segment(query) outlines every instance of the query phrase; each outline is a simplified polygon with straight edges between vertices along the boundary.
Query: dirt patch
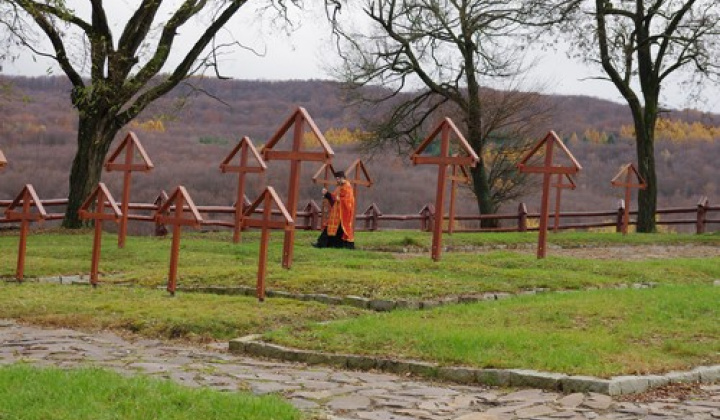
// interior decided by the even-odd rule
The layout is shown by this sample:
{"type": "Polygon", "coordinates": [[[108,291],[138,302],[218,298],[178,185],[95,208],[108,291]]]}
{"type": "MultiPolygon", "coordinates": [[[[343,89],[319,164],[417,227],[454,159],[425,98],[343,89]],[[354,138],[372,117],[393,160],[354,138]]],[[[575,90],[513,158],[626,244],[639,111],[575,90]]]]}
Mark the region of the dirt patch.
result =
{"type": "MultiPolygon", "coordinates": [[[[553,247],[548,249],[547,255],[578,258],[585,259],[595,259],[604,260],[608,259],[617,260],[641,260],[656,259],[679,258],[697,258],[720,257],[720,247],[700,245],[684,246],[654,245],[648,246],[595,247],[591,248],[559,248],[553,247]]],[[[517,252],[535,253],[535,250],[520,250],[517,252]]]]}

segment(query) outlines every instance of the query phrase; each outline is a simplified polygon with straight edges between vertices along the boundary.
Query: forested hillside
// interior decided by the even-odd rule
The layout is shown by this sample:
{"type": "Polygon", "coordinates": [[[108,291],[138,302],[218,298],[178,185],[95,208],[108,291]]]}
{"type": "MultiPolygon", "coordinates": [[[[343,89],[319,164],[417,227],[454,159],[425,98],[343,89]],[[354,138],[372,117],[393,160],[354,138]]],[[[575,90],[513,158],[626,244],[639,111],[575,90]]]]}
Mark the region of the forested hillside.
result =
{"type": "MultiPolygon", "coordinates": [[[[414,213],[434,198],[434,168],[423,166],[411,167],[408,156],[398,156],[388,151],[360,157],[357,145],[365,135],[363,121],[382,111],[379,107],[363,111],[352,105],[339,84],[325,81],[284,81],[280,82],[193,80],[193,86],[184,86],[159,102],[128,127],[136,132],[157,168],[148,174],[135,174],[133,201],[150,200],[162,189],[170,190],[179,184],[185,185],[199,204],[231,204],[236,177],[221,174],[218,165],[240,137],[248,134],[258,146],[268,138],[297,106],[305,107],[334,146],[336,153],[335,167],[342,169],[356,158],[363,157],[376,184],[372,189],[360,191],[360,211],[375,201],[385,213],[414,213]]],[[[9,161],[8,167],[0,175],[0,199],[12,198],[26,182],[33,184],[42,198],[61,198],[67,193],[68,175],[74,151],[77,116],[69,101],[69,86],[63,77],[28,78],[4,77],[0,81],[5,88],[0,93],[0,146],[9,161]]],[[[578,190],[564,194],[567,209],[612,209],[621,193],[609,184],[621,164],[633,161],[635,156],[629,112],[620,104],[584,96],[546,96],[544,101],[552,111],[552,122],[541,131],[553,129],[563,137],[584,168],[577,180],[578,190]]],[[[659,181],[659,206],[693,206],[700,195],[707,195],[713,204],[720,200],[716,160],[720,153],[720,116],[690,110],[667,112],[658,128],[657,160],[659,181]]],[[[267,182],[282,192],[287,179],[287,166],[273,161],[265,177],[250,177],[249,197],[257,194],[267,182]]],[[[302,201],[319,197],[318,188],[310,179],[320,164],[305,164],[303,168],[302,201]]],[[[468,190],[460,198],[460,212],[477,212],[474,202],[468,190]]],[[[103,179],[119,194],[121,176],[110,172],[103,179]]],[[[537,196],[523,197],[531,209],[538,210],[537,196]]],[[[507,209],[515,208],[517,203],[507,203],[507,209]]]]}

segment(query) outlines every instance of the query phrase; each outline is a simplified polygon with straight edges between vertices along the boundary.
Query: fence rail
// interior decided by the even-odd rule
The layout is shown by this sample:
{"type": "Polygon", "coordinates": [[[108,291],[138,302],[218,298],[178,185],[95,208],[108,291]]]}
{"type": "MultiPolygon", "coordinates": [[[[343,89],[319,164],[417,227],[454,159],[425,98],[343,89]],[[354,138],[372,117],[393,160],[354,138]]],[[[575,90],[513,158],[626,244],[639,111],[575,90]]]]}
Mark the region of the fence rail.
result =
{"type": "MultiPolygon", "coordinates": [[[[529,213],[525,204],[520,203],[517,212],[482,215],[454,215],[453,232],[525,232],[538,230],[533,220],[539,220],[541,213],[529,213]],[[474,228],[458,222],[480,222],[484,220],[511,221],[511,226],[506,226],[487,228],[474,228]]],[[[667,220],[661,218],[655,223],[659,225],[688,226],[695,226],[696,234],[705,233],[708,225],[720,223],[720,206],[710,206],[707,197],[701,197],[696,206],[662,208],[657,210],[657,215],[688,215],[683,218],[667,220]]],[[[415,228],[425,231],[431,230],[435,216],[434,207],[428,204],[418,214],[383,214],[374,202],[365,212],[356,216],[358,230],[373,231],[381,229],[381,224],[396,223],[417,223],[415,228]]],[[[550,225],[550,229],[559,230],[615,227],[617,232],[621,232],[624,204],[620,199],[617,209],[605,211],[579,211],[561,212],[558,217],[567,221],[557,226],[550,225]],[[571,221],[567,219],[580,219],[571,221]]],[[[207,217],[203,222],[202,226],[232,228],[234,224],[232,217],[235,212],[234,206],[197,206],[200,213],[207,217]],[[223,215],[229,216],[224,220],[223,215]]],[[[322,215],[316,203],[311,201],[301,210],[297,211],[296,229],[309,230],[321,230],[322,215]]],[[[130,203],[128,207],[133,212],[128,215],[129,220],[154,223],[154,214],[163,203],[130,203]]],[[[54,210],[67,205],[67,199],[49,199],[40,201],[45,208],[54,210]]],[[[4,210],[11,204],[13,200],[0,200],[0,224],[13,222],[4,217],[4,210]]],[[[56,211],[47,213],[45,220],[61,220],[64,214],[56,211]]],[[[256,209],[255,214],[261,214],[263,209],[256,209]]],[[[637,211],[631,211],[630,216],[637,216],[637,211]]],[[[161,231],[161,227],[156,224],[156,232],[161,231]]],[[[274,215],[280,216],[280,211],[273,211],[274,215]]],[[[449,215],[443,218],[449,224],[449,215]]],[[[630,224],[637,223],[631,219],[630,224]]]]}

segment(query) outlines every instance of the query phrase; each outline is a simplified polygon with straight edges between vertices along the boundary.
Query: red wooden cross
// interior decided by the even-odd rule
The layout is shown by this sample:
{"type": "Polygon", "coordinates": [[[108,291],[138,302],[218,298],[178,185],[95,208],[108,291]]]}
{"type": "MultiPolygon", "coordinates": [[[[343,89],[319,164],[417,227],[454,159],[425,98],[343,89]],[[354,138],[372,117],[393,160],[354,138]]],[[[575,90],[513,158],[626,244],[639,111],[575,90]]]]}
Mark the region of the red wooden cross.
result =
{"type": "Polygon", "coordinates": [[[191,197],[183,186],[179,186],[167,200],[157,211],[155,217],[156,223],[171,225],[173,226],[173,232],[169,273],[167,289],[173,296],[175,293],[177,281],[177,268],[181,230],[181,226],[186,226],[199,227],[203,220],[191,197]],[[190,213],[185,213],[186,205],[190,213]]]}
{"type": "Polygon", "coordinates": [[[146,172],[153,170],[154,166],[134,132],[129,132],[114,152],[110,156],[105,165],[107,172],[116,171],[120,171],[124,172],[121,208],[122,215],[120,221],[118,235],[118,248],[124,248],[127,231],[128,209],[130,198],[131,173],[135,171],[146,172]],[[136,151],[142,160],[139,164],[134,162],[136,151]],[[125,155],[124,160],[121,164],[116,162],[124,151],[125,155]]]}
{"type": "Polygon", "coordinates": [[[261,229],[260,251],[257,278],[257,296],[259,301],[264,301],[265,295],[265,282],[267,270],[267,255],[270,229],[283,229],[286,233],[294,228],[294,221],[273,188],[268,186],[264,191],[245,211],[245,217],[244,222],[245,226],[259,228],[261,229]],[[263,204],[262,219],[258,220],[250,218],[259,206],[263,204]],[[273,204],[277,207],[281,214],[281,220],[272,220],[272,208],[273,204]]]}
{"type": "Polygon", "coordinates": [[[576,185],[570,174],[557,174],[557,183],[553,185],[556,189],[556,198],[554,218],[554,224],[553,231],[556,232],[559,230],[559,224],[561,204],[561,194],[563,189],[576,190],[576,185]],[[568,183],[564,183],[564,179],[568,181],[568,183]]]}
{"type": "MultiPolygon", "coordinates": [[[[156,198],[153,203],[155,207],[152,218],[154,221],[156,211],[168,200],[168,196],[165,190],[161,190],[160,194],[156,198]]],[[[154,233],[156,237],[163,237],[167,235],[167,229],[164,224],[158,223],[156,220],[155,227],[155,231],[154,233]]]]}
{"type": "Polygon", "coordinates": [[[6,218],[10,221],[20,221],[21,225],[16,274],[16,279],[22,282],[24,275],[25,260],[26,252],[27,238],[29,231],[29,226],[30,222],[35,221],[41,222],[48,216],[32,185],[27,184],[9,206],[5,210],[6,218]],[[38,212],[32,211],[33,205],[38,212]],[[14,210],[21,207],[21,210],[14,210]]]}
{"type": "Polygon", "coordinates": [[[220,170],[224,173],[238,173],[238,182],[237,197],[235,203],[235,224],[233,232],[233,243],[239,243],[241,239],[242,222],[244,209],[245,187],[245,175],[248,173],[263,173],[267,167],[264,161],[254,146],[250,138],[245,135],[240,141],[236,147],[232,150],[220,165],[220,170]],[[248,163],[248,158],[251,154],[257,164],[249,167],[248,163]],[[239,163],[234,166],[231,162],[239,152],[239,163]]]}
{"type": "Polygon", "coordinates": [[[547,232],[549,217],[549,199],[552,174],[574,174],[580,171],[582,167],[574,157],[554,131],[550,131],[544,138],[535,145],[517,165],[518,169],[523,173],[543,173],[543,184],[537,258],[544,258],[546,255],[546,248],[547,232]],[[553,165],[553,156],[555,145],[564,153],[570,162],[570,166],[553,165]],[[541,166],[528,166],[528,163],[535,155],[544,146],[544,164],[541,166]]]}
{"type": "Polygon", "coordinates": [[[357,186],[363,186],[370,189],[374,183],[368,172],[366,167],[361,159],[356,159],[345,171],[346,178],[353,187],[354,201],[357,208],[358,203],[357,199],[358,191],[357,186]]]}
{"type": "MultiPolygon", "coordinates": [[[[324,163],[314,175],[312,179],[313,183],[324,185],[326,187],[337,184],[334,176],[335,170],[332,163],[324,163]]],[[[325,226],[330,212],[330,202],[323,196],[321,207],[321,228],[325,226]]]]}
{"type": "Polygon", "coordinates": [[[324,221],[322,218],[318,221],[318,214],[324,215],[323,211],[314,200],[310,200],[303,209],[304,214],[305,212],[306,230],[312,230],[321,228],[322,224],[324,221]]]}
{"type": "MultiPolygon", "coordinates": [[[[280,160],[290,161],[290,171],[287,206],[290,215],[294,221],[296,217],[299,197],[301,162],[306,161],[320,161],[328,164],[335,154],[310,116],[304,108],[298,107],[294,113],[284,122],[263,148],[261,152],[265,161],[280,160]],[[304,131],[306,124],[323,150],[318,152],[302,150],[303,144],[304,131]],[[274,148],[288,131],[294,126],[292,150],[288,151],[276,150],[274,148]]],[[[295,231],[293,226],[285,231],[283,251],[283,267],[290,269],[292,263],[295,231]]]]}
{"type": "Polygon", "coordinates": [[[324,185],[324,186],[335,185],[336,181],[334,177],[335,171],[334,166],[329,162],[323,164],[314,175],[312,179],[313,183],[324,185]]]}
{"type": "Polygon", "coordinates": [[[611,185],[625,188],[624,212],[622,230],[623,235],[627,235],[628,231],[630,207],[631,195],[631,188],[643,189],[647,189],[647,184],[633,163],[630,163],[623,166],[615,177],[611,181],[611,185]]]}
{"type": "Polygon", "coordinates": [[[95,225],[91,269],[91,283],[95,288],[98,282],[99,260],[100,260],[102,233],[102,224],[104,220],[112,221],[118,223],[122,215],[121,211],[104,183],[101,182],[91,194],[83,203],[78,212],[81,219],[86,220],[95,220],[95,225]],[[106,204],[112,212],[106,212],[106,204]]]}
{"type": "Polygon", "coordinates": [[[433,232],[432,255],[432,260],[439,261],[441,253],[442,239],[443,207],[447,177],[447,169],[448,165],[465,165],[474,166],[479,160],[477,155],[467,142],[455,125],[448,117],[441,121],[431,133],[420,145],[415,151],[411,158],[414,164],[433,164],[438,165],[438,177],[436,195],[435,216],[433,232]],[[438,156],[422,156],[423,151],[433,142],[438,134],[441,134],[440,153],[438,156]],[[451,151],[450,139],[453,132],[459,143],[459,147],[461,151],[467,154],[467,156],[453,155],[451,151]]]}

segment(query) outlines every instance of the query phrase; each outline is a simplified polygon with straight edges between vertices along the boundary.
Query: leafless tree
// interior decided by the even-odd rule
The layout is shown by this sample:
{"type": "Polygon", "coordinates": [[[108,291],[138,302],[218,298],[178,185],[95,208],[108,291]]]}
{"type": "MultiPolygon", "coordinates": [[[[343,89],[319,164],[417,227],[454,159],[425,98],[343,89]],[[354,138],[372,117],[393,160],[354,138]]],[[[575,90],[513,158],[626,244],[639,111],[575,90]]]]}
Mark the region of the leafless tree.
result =
{"type": "MultiPolygon", "coordinates": [[[[339,50],[343,60],[337,75],[351,86],[360,88],[375,85],[387,86],[391,91],[356,89],[366,94],[361,98],[374,104],[386,104],[377,109],[390,109],[380,115],[373,128],[377,139],[372,145],[392,143],[411,147],[416,144],[432,120],[451,105],[471,145],[481,158],[481,162],[472,170],[474,192],[477,198],[479,211],[484,214],[493,213],[502,201],[516,196],[513,191],[523,184],[510,168],[507,151],[488,156],[488,145],[501,145],[503,149],[523,143],[527,139],[517,134],[528,134],[520,126],[527,126],[529,110],[542,111],[542,107],[523,107],[523,101],[513,102],[512,107],[505,109],[485,105],[487,97],[480,90],[492,80],[510,80],[519,74],[521,58],[512,47],[511,36],[520,33],[532,10],[535,2],[525,1],[478,0],[363,0],[361,13],[367,18],[367,25],[354,26],[341,22],[337,26],[339,50]]],[[[512,92],[501,98],[497,92],[490,95],[497,104],[520,97],[520,92],[512,92]]]]}
{"type": "Polygon", "coordinates": [[[72,83],[71,102],[79,113],[77,152],[71,168],[69,202],[63,224],[66,228],[82,226],[76,211],[100,178],[103,162],[115,135],[151,103],[166,94],[188,77],[210,69],[217,74],[219,53],[225,47],[238,46],[236,42],[219,41],[217,35],[240,10],[250,5],[257,6],[266,13],[277,12],[274,16],[283,18],[287,5],[297,5],[301,0],[136,0],[126,3],[135,7],[119,34],[113,32],[119,17],[108,14],[107,3],[100,0],[5,0],[0,3],[0,31],[10,47],[18,46],[25,51],[54,60],[72,83]],[[179,39],[192,19],[203,17],[207,25],[201,33],[189,41],[179,39]],[[169,69],[171,53],[181,54],[178,63],[169,69]]]}
{"type": "Polygon", "coordinates": [[[683,75],[686,82],[701,82],[708,79],[718,80],[720,73],[720,4],[715,0],[662,0],[642,1],[578,0],[570,1],[561,0],[548,3],[573,11],[564,17],[564,24],[557,27],[563,34],[570,35],[575,53],[587,61],[600,65],[604,73],[603,78],[612,82],[628,104],[632,113],[636,136],[636,149],[639,171],[648,184],[648,188],[639,192],[638,232],[655,232],[655,216],[658,186],[655,165],[655,133],[657,118],[662,111],[661,100],[662,88],[683,75]]]}

